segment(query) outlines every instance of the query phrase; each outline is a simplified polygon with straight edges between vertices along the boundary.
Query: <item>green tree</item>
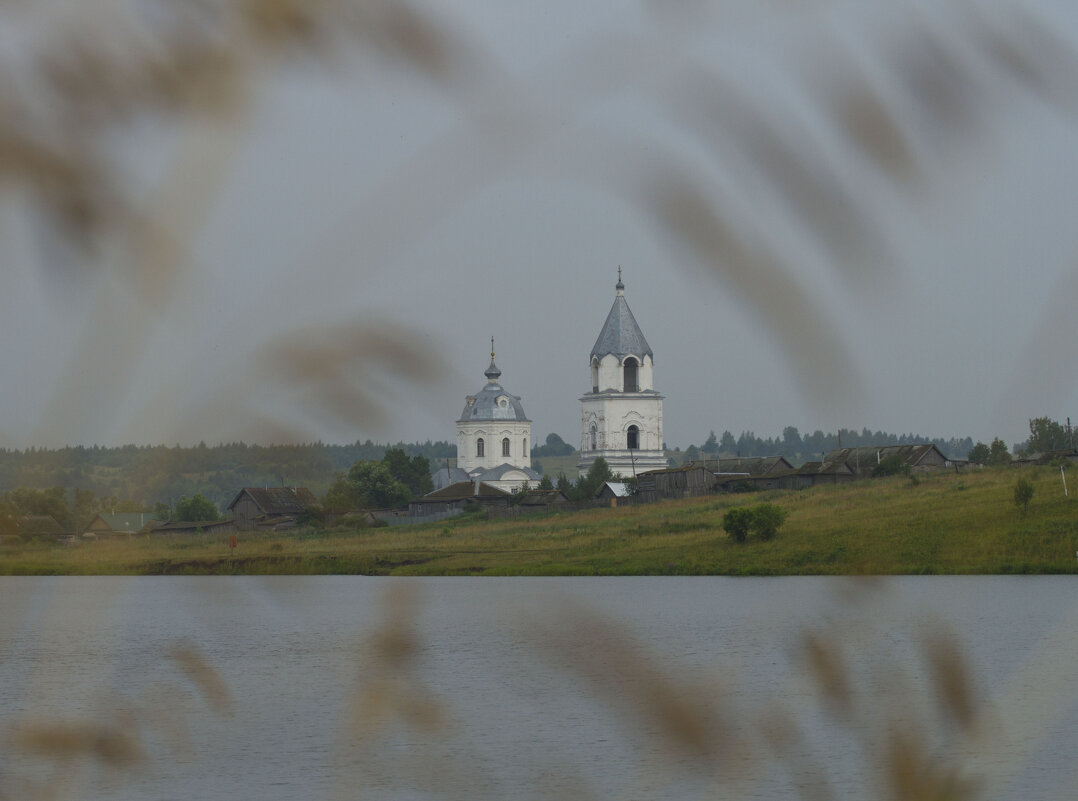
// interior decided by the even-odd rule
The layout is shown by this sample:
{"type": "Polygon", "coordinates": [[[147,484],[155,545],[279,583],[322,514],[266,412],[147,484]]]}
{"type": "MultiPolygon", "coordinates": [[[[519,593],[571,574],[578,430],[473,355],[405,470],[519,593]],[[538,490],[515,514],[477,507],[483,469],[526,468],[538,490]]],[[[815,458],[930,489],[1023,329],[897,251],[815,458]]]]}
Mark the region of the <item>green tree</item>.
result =
{"type": "Polygon", "coordinates": [[[614,480],[615,476],[604,458],[598,457],[591,465],[586,475],[579,477],[576,487],[576,497],[581,500],[593,497],[604,482],[614,480]]]}
{"type": "Polygon", "coordinates": [[[335,511],[344,511],[367,508],[397,508],[407,504],[412,494],[405,484],[394,477],[385,462],[363,461],[354,464],[343,478],[343,488],[337,481],[326,496],[326,508],[335,511]],[[337,501],[345,500],[347,505],[345,509],[341,509],[337,501]]]}
{"type": "Polygon", "coordinates": [[[1011,456],[1005,443],[997,437],[993,441],[990,446],[987,464],[993,466],[1003,466],[1010,465],[1011,461],[1011,456]]]}
{"type": "Polygon", "coordinates": [[[20,487],[12,490],[3,496],[4,504],[7,513],[22,516],[52,516],[64,529],[70,529],[73,521],[65,498],[66,492],[63,487],[56,486],[46,490],[30,489],[20,487]]]}
{"type": "Polygon", "coordinates": [[[722,527],[737,543],[745,543],[754,518],[753,512],[747,507],[735,507],[726,511],[722,519],[722,527]]]}
{"type": "Polygon", "coordinates": [[[576,499],[576,490],[573,484],[566,476],[563,472],[559,472],[556,483],[556,489],[558,490],[569,499],[576,499]]]}
{"type": "Polygon", "coordinates": [[[532,456],[545,457],[571,455],[574,451],[574,447],[566,442],[557,434],[552,432],[548,434],[545,440],[545,445],[533,447],[532,452],[532,456]]]}
{"type": "Polygon", "coordinates": [[[409,489],[412,498],[434,491],[429,461],[426,457],[418,454],[409,458],[403,448],[388,448],[382,460],[389,470],[391,475],[409,489]]]}
{"type": "Polygon", "coordinates": [[[705,453],[714,453],[718,451],[719,447],[717,438],[714,430],[711,430],[708,437],[700,448],[701,451],[705,453]]]}
{"type": "Polygon", "coordinates": [[[881,460],[874,468],[872,472],[872,477],[881,477],[897,475],[908,475],[910,472],[910,466],[895,453],[881,460]]]}
{"type": "Polygon", "coordinates": [[[788,516],[787,511],[773,504],[764,503],[756,506],[752,509],[751,528],[762,540],[769,540],[773,538],[788,516]]]}
{"type": "Polygon", "coordinates": [[[800,434],[797,428],[793,426],[788,426],[783,429],[783,454],[792,456],[801,453],[803,446],[803,442],[800,434]]]}
{"type": "Polygon", "coordinates": [[[1034,494],[1034,486],[1030,480],[1024,477],[1018,479],[1014,488],[1014,503],[1019,509],[1023,517],[1026,513],[1034,494]]]}
{"type": "Polygon", "coordinates": [[[1045,416],[1029,420],[1030,437],[1026,444],[1024,449],[1026,453],[1041,453],[1054,450],[1061,450],[1073,448],[1072,433],[1069,428],[1045,416]]]}
{"type": "Polygon", "coordinates": [[[554,489],[554,485],[552,480],[549,475],[544,474],[541,479],[537,487],[540,490],[548,491],[554,489]]]}
{"type": "Polygon", "coordinates": [[[729,430],[724,430],[719,443],[720,452],[731,454],[736,452],[737,446],[737,441],[729,430]]]}
{"type": "Polygon", "coordinates": [[[175,507],[175,519],[187,522],[217,521],[220,517],[218,509],[212,502],[200,493],[189,497],[185,496],[180,498],[175,507]]]}
{"type": "Polygon", "coordinates": [[[982,465],[987,464],[991,455],[989,446],[979,440],[969,452],[967,458],[970,463],[982,465]]]}

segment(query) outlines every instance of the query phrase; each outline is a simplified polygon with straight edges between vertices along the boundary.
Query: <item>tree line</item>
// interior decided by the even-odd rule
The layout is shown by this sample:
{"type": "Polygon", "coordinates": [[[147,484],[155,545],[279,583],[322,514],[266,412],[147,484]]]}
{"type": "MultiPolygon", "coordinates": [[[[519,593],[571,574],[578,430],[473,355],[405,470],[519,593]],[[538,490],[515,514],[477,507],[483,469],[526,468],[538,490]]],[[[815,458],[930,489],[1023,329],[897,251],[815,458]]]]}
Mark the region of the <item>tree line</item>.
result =
{"type": "Polygon", "coordinates": [[[913,434],[896,434],[864,428],[860,431],[842,428],[834,432],[824,432],[818,429],[810,434],[801,434],[796,426],[785,426],[780,436],[761,438],[751,431],[743,431],[737,438],[727,429],[718,437],[713,429],[702,444],[690,446],[683,451],[674,448],[674,461],[679,464],[700,459],[737,456],[750,457],[782,456],[796,463],[821,459],[824,454],[839,448],[904,445],[926,443],[934,444],[946,457],[958,459],[964,458],[974,444],[971,437],[943,439],[913,434]]]}
{"type": "Polygon", "coordinates": [[[180,446],[67,447],[58,449],[0,449],[0,493],[23,490],[52,490],[57,487],[71,508],[75,505],[74,494],[78,489],[104,499],[102,507],[111,508],[122,502],[139,507],[139,512],[158,503],[173,507],[183,498],[203,495],[219,508],[226,507],[240,488],[247,486],[305,486],[317,495],[324,495],[339,474],[360,461],[380,461],[389,449],[400,449],[409,457],[422,454],[433,465],[456,457],[456,445],[444,441],[416,443],[381,444],[368,441],[342,445],[315,443],[291,445],[250,445],[240,442],[214,445],[180,446]]]}

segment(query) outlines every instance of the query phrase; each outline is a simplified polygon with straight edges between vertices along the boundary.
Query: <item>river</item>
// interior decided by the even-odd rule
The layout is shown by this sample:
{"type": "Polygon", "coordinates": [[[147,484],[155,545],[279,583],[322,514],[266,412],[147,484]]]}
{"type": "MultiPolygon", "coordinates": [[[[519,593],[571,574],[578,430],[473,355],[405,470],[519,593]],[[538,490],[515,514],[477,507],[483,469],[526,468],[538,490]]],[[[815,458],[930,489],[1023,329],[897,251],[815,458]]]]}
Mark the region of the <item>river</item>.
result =
{"type": "Polygon", "coordinates": [[[941,786],[961,787],[972,798],[1064,799],[1073,796],[1078,719],[1073,672],[1078,662],[1078,585],[1071,577],[908,577],[872,580],[809,578],[376,578],[342,577],[0,578],[0,797],[155,799],[508,799],[875,798],[897,784],[916,795],[941,786]]]}

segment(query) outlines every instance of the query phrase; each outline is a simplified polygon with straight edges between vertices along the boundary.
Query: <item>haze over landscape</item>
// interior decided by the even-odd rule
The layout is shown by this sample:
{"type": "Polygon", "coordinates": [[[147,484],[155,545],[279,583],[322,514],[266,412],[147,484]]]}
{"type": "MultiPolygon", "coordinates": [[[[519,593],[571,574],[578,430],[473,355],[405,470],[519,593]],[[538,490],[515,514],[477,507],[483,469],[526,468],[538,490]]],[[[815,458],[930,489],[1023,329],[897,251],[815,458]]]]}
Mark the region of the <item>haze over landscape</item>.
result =
{"type": "MultiPolygon", "coordinates": [[[[1078,93],[1076,10],[1068,3],[1042,3],[769,5],[763,8],[547,3],[510,11],[465,1],[422,8],[444,39],[440,60],[400,59],[367,49],[264,66],[241,111],[212,126],[189,122],[174,128],[153,117],[107,131],[107,149],[126,195],[170,225],[180,244],[176,270],[155,273],[160,252],[138,253],[109,239],[92,260],[54,246],[20,191],[8,191],[0,211],[4,256],[1,446],[295,440],[451,440],[464,397],[481,387],[493,334],[504,387],[523,398],[538,443],[551,431],[579,444],[579,395],[587,390],[587,354],[613,299],[618,265],[624,270],[627,298],[656,356],[656,387],[665,394],[664,433],[670,447],[702,443],[710,429],[777,437],[788,424],[803,432],[846,428],[1021,441],[1031,416],[1064,419],[1078,404],[1071,311],[1078,300],[1078,231],[1071,220],[1078,177],[1074,108],[1078,93]]],[[[4,56],[33,85],[30,46],[4,56]]],[[[4,40],[33,19],[4,21],[4,40]]],[[[90,36],[124,36],[100,22],[90,36]]]]}

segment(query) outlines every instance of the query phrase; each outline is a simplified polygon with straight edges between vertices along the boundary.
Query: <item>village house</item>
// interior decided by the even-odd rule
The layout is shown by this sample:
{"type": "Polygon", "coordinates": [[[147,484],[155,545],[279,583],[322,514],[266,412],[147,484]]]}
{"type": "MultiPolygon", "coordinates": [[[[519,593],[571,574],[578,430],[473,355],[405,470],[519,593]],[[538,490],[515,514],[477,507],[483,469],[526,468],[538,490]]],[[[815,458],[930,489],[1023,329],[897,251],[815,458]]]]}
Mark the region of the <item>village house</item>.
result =
{"type": "Polygon", "coordinates": [[[302,516],[314,511],[318,507],[317,499],[307,488],[281,487],[262,488],[254,487],[246,487],[241,490],[227,508],[231,511],[234,525],[237,530],[246,531],[258,529],[267,530],[278,530],[294,527],[302,516]]]}
{"type": "Polygon", "coordinates": [[[125,536],[147,531],[164,523],[151,513],[142,512],[126,513],[97,514],[82,531],[82,536],[88,538],[97,538],[125,536]]]}
{"type": "Polygon", "coordinates": [[[236,526],[232,520],[225,520],[221,521],[173,521],[155,526],[150,529],[150,533],[158,535],[204,534],[214,534],[231,533],[236,531],[236,526]]]}
{"type": "Polygon", "coordinates": [[[693,463],[679,467],[648,471],[639,475],[638,493],[646,502],[664,498],[677,498],[708,494],[714,490],[717,482],[715,474],[705,467],[693,463]]]}
{"type": "Polygon", "coordinates": [[[869,446],[838,449],[830,452],[823,459],[824,468],[832,469],[839,464],[845,464],[857,478],[872,477],[882,463],[888,460],[895,460],[913,473],[921,473],[945,469],[955,465],[933,443],[886,446],[869,446]]]}
{"type": "Polygon", "coordinates": [[[423,496],[410,502],[408,512],[412,518],[462,512],[470,505],[508,508],[512,500],[512,493],[476,480],[456,483],[423,496]]]}
{"type": "Polygon", "coordinates": [[[526,492],[522,498],[517,502],[522,511],[537,512],[552,509],[568,502],[568,498],[560,491],[556,489],[545,490],[539,489],[533,489],[526,492]]]}
{"type": "Polygon", "coordinates": [[[596,499],[608,500],[628,497],[631,494],[629,486],[626,482],[612,481],[605,481],[598,489],[595,494],[596,499]]]}
{"type": "Polygon", "coordinates": [[[0,518],[0,541],[7,539],[29,539],[36,537],[59,539],[72,536],[50,515],[24,515],[22,516],[9,516],[0,518]]]}

